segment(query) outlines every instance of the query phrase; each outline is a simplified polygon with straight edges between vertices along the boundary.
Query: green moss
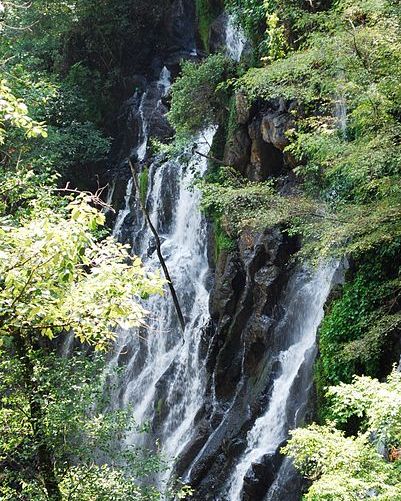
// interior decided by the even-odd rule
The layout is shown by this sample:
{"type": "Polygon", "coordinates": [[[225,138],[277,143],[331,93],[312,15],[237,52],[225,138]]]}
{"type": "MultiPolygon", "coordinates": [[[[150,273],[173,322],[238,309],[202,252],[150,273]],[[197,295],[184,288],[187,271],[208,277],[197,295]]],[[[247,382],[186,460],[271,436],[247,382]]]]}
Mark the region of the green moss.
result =
{"type": "Polygon", "coordinates": [[[159,415],[160,415],[163,409],[165,403],[163,399],[159,399],[157,402],[156,407],[156,414],[159,415]]]}
{"type": "Polygon", "coordinates": [[[212,23],[222,10],[223,7],[221,2],[219,0],[215,1],[211,0],[196,0],[196,8],[198,23],[198,31],[205,51],[209,53],[209,46],[210,28],[212,23]]]}
{"type": "Polygon", "coordinates": [[[146,197],[148,189],[149,177],[149,172],[148,167],[145,167],[139,176],[139,192],[140,198],[143,204],[147,203],[146,202],[146,197]]]}
{"type": "Polygon", "coordinates": [[[235,240],[229,237],[224,230],[220,221],[216,220],[214,223],[214,231],[215,253],[215,261],[217,261],[220,255],[224,251],[229,252],[235,249],[235,240]]]}

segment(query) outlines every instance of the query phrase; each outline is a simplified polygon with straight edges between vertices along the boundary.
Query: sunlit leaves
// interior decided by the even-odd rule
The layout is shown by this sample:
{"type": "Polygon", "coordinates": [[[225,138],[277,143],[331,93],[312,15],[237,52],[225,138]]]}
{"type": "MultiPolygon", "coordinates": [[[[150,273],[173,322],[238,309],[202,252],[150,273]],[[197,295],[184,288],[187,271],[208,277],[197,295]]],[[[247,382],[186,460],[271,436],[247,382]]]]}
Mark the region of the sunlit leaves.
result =
{"type": "Polygon", "coordinates": [[[122,324],[125,328],[142,324],[145,312],[139,301],[141,297],[161,291],[161,280],[155,275],[147,273],[139,259],[130,258],[125,248],[110,238],[97,243],[90,232],[104,222],[104,216],[80,198],[70,205],[70,218],[66,219],[49,211],[43,215],[43,219],[34,219],[19,227],[3,226],[0,230],[0,242],[2,286],[0,290],[0,310],[2,321],[0,332],[4,335],[36,332],[49,338],[72,328],[78,338],[103,350],[113,337],[112,328],[122,324]]]}
{"type": "Polygon", "coordinates": [[[0,144],[4,143],[7,130],[7,125],[8,123],[17,128],[22,129],[28,138],[36,137],[40,136],[47,137],[46,127],[43,123],[35,121],[29,116],[27,106],[20,100],[15,97],[5,80],[0,80],[0,144]]]}
{"type": "Polygon", "coordinates": [[[353,383],[330,388],[327,392],[332,404],[331,409],[335,421],[324,426],[312,425],[304,429],[298,429],[292,432],[290,441],[284,449],[285,453],[294,459],[295,465],[301,472],[313,482],[307,493],[304,497],[305,501],[318,501],[322,500],[335,501],[350,501],[374,497],[379,501],[389,501],[401,497],[401,475],[400,460],[397,455],[387,455],[392,449],[401,447],[400,427],[401,423],[401,376],[399,372],[394,371],[385,383],[366,377],[355,377],[353,383]],[[362,431],[355,437],[346,437],[344,433],[336,428],[337,424],[345,422],[353,416],[358,417],[362,422],[362,431]]]}

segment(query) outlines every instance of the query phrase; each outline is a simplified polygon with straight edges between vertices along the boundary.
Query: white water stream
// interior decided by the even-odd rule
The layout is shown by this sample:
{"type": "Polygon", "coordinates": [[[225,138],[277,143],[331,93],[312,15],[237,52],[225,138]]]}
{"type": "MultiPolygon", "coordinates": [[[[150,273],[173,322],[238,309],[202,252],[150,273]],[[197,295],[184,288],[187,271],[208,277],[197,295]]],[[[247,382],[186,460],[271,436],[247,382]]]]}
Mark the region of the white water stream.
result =
{"type": "Polygon", "coordinates": [[[228,18],[226,29],[226,49],[227,55],[235,61],[239,62],[245,47],[246,41],[245,35],[235,21],[234,16],[230,15],[228,18]]]}
{"type": "Polygon", "coordinates": [[[308,353],[313,349],[316,339],[316,333],[324,314],[323,308],[331,288],[335,272],[339,266],[336,262],[320,267],[315,273],[305,280],[304,273],[295,274],[287,289],[286,294],[285,314],[277,329],[279,335],[289,336],[292,341],[289,347],[281,352],[278,357],[281,368],[281,373],[274,382],[269,404],[264,414],[257,419],[247,436],[247,448],[238,463],[228,483],[228,500],[233,501],[240,500],[245,476],[252,464],[267,454],[274,454],[278,447],[287,436],[288,430],[288,418],[286,414],[287,405],[291,390],[303,364],[307,361],[308,353]]]}
{"type": "MultiPolygon", "coordinates": [[[[168,291],[164,297],[151,297],[145,305],[149,312],[148,327],[144,335],[136,330],[121,332],[111,365],[115,365],[121,355],[128,351],[129,356],[119,397],[123,406],[132,405],[137,424],[152,420],[158,404],[158,383],[163,380],[166,386],[160,396],[165,414],[159,433],[163,451],[171,460],[184,448],[191,435],[193,419],[203,402],[204,386],[204,367],[198,355],[202,332],[209,319],[208,305],[209,295],[206,280],[209,269],[207,255],[207,233],[206,222],[199,210],[200,192],[192,187],[195,177],[204,175],[207,167],[207,160],[197,154],[187,163],[179,160],[152,164],[149,171],[149,186],[147,196],[147,204],[151,219],[163,241],[161,250],[172,278],[187,324],[183,337],[176,316],[168,291]],[[171,220],[166,223],[167,230],[162,228],[161,222],[165,214],[165,203],[172,205],[171,220]]],[[[137,247],[132,250],[141,257],[145,265],[151,269],[159,269],[160,265],[155,251],[153,235],[140,217],[132,231],[137,234],[137,247]]],[[[197,150],[206,155],[210,148],[215,130],[210,128],[197,138],[197,150]]],[[[127,442],[138,443],[139,436],[133,434],[127,442]]],[[[120,213],[125,218],[126,208],[120,213]]]]}
{"type": "MultiPolygon", "coordinates": [[[[151,219],[162,240],[162,252],[171,275],[187,323],[184,336],[181,332],[174,307],[168,293],[163,297],[151,297],[145,305],[149,312],[146,332],[134,330],[120,332],[111,365],[124,364],[124,374],[115,397],[115,405],[132,406],[137,423],[153,422],[162,450],[172,462],[183,451],[192,437],[194,419],[204,402],[206,386],[206,373],[200,351],[203,331],[209,320],[209,301],[207,245],[207,225],[199,210],[200,194],[193,186],[193,181],[207,171],[207,159],[195,154],[187,165],[182,156],[174,161],[156,162],[149,167],[149,182],[146,203],[151,219]]],[[[313,351],[317,329],[323,316],[323,306],[328,296],[337,264],[322,266],[312,276],[304,272],[295,273],[287,288],[285,303],[285,314],[277,329],[287,341],[286,348],[277,356],[281,369],[275,381],[267,409],[255,422],[247,436],[247,448],[240,458],[226,486],[226,494],[216,500],[240,501],[245,476],[253,463],[269,453],[274,453],[288,434],[287,404],[301,369],[306,362],[312,364],[307,355],[313,351]]],[[[136,214],[130,233],[134,241],[133,252],[139,255],[149,269],[159,269],[160,265],[155,250],[154,239],[143,218],[133,192],[132,179],[127,186],[124,206],[117,215],[113,235],[119,239],[128,214],[136,214]]],[[[226,30],[227,53],[236,61],[240,60],[246,42],[230,16],[226,30]]],[[[142,95],[138,111],[141,125],[136,152],[140,161],[145,158],[148,140],[147,91],[142,95]]],[[[215,131],[212,127],[196,138],[198,152],[208,155],[215,131]]],[[[170,84],[170,74],[164,67],[157,83],[161,98],[167,94],[170,84]]],[[[137,444],[142,439],[134,432],[128,439],[128,445],[137,444]]]]}

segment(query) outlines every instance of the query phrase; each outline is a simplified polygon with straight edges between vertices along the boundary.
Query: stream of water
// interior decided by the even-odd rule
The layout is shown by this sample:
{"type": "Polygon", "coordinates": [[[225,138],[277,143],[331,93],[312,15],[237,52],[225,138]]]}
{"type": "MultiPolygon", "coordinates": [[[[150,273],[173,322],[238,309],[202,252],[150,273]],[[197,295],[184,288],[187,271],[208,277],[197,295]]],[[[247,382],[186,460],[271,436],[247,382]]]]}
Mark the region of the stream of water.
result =
{"type": "MultiPolygon", "coordinates": [[[[285,315],[276,329],[277,334],[291,344],[280,352],[277,358],[280,365],[280,373],[274,382],[269,404],[264,414],[257,418],[253,426],[247,435],[247,447],[239,461],[228,483],[228,500],[233,501],[240,500],[245,476],[253,463],[259,460],[266,455],[275,453],[282,442],[287,438],[289,425],[292,421],[295,426],[296,421],[288,410],[288,404],[294,384],[302,368],[309,373],[309,381],[311,381],[311,371],[315,355],[314,350],[317,330],[320,324],[324,314],[323,308],[331,288],[335,273],[338,268],[338,263],[334,262],[320,267],[316,272],[311,274],[303,270],[295,273],[287,288],[284,307],[285,315]]],[[[307,403],[298,401],[298,411],[300,406],[307,403]]],[[[305,401],[308,392],[303,388],[305,401]]]]}
{"type": "MultiPolygon", "coordinates": [[[[202,353],[202,338],[209,321],[209,297],[211,281],[208,257],[208,225],[199,208],[200,194],[194,185],[196,179],[203,176],[207,169],[207,158],[191,152],[198,151],[207,157],[215,134],[215,127],[210,127],[193,140],[193,146],[170,160],[156,159],[149,167],[146,207],[162,242],[161,250],[171,275],[186,322],[185,333],[181,331],[173,303],[167,291],[164,297],[152,297],[144,304],[149,312],[146,330],[120,331],[110,366],[124,366],[124,371],[113,397],[115,406],[132,406],[137,423],[151,422],[152,434],[147,439],[134,432],[127,438],[127,446],[145,442],[149,447],[157,439],[163,452],[170,460],[171,467],[161,481],[167,481],[175,461],[193,437],[196,417],[205,403],[207,388],[207,375],[202,353]]],[[[222,501],[238,501],[242,499],[244,480],[253,463],[270,454],[274,454],[288,435],[289,428],[295,425],[308,398],[308,390],[312,379],[311,370],[315,354],[315,340],[317,329],[323,316],[323,310],[337,267],[335,262],[320,267],[314,274],[302,269],[296,270],[288,284],[283,305],[285,314],[276,329],[277,336],[284,340],[276,361],[280,367],[272,389],[267,407],[256,419],[246,437],[246,449],[238,458],[226,483],[219,486],[211,499],[222,501]],[[290,404],[296,383],[302,377],[302,397],[296,398],[296,408],[290,404]]],[[[145,265],[152,270],[160,269],[154,239],[142,215],[132,181],[128,180],[123,206],[117,214],[113,234],[117,239],[121,239],[123,229],[129,232],[133,245],[132,252],[141,257],[145,265]],[[130,215],[130,228],[126,223],[130,215]]],[[[158,107],[169,91],[171,75],[167,68],[163,67],[157,80],[149,82],[147,89],[138,97],[139,132],[133,151],[140,163],[146,159],[149,135],[149,93],[158,92],[158,107]]],[[[229,16],[226,28],[226,52],[233,59],[239,62],[246,43],[244,36],[237,29],[234,20],[229,16]]],[[[276,496],[282,479],[286,476],[289,466],[285,461],[265,500],[272,501],[284,499],[276,496]]],[[[210,441],[206,441],[193,461],[199,460],[210,441]]],[[[214,395],[210,413],[215,411],[219,405],[214,395]]],[[[191,465],[188,465],[186,478],[191,479],[191,465]]],[[[219,432],[219,426],[210,437],[219,432]]]]}

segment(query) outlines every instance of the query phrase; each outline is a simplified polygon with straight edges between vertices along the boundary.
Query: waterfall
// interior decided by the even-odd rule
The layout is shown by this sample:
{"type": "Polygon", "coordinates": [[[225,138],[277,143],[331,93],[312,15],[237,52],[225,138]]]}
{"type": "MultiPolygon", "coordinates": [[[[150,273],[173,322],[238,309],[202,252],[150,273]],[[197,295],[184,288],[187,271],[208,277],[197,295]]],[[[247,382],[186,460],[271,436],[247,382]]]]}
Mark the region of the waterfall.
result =
{"type": "MultiPolygon", "coordinates": [[[[137,145],[132,153],[136,156],[138,161],[141,162],[145,159],[148,145],[148,125],[151,117],[146,113],[149,106],[148,100],[150,100],[154,86],[160,97],[157,102],[156,107],[160,106],[162,98],[166,96],[171,85],[171,75],[168,69],[164,66],[161,71],[159,78],[154,85],[150,84],[141,97],[138,112],[140,125],[137,140],[137,145]]],[[[122,228],[127,217],[131,212],[131,199],[133,191],[133,181],[131,178],[127,184],[126,192],[124,198],[124,208],[119,211],[115,222],[112,234],[116,239],[120,239],[122,228]]],[[[115,188],[115,183],[113,183],[109,189],[107,200],[111,201],[115,188]]]]}
{"type": "Polygon", "coordinates": [[[108,188],[106,200],[105,202],[106,206],[102,211],[104,214],[108,214],[110,212],[112,204],[113,197],[115,190],[115,180],[113,180],[108,186],[108,188]]]}
{"type": "MultiPolygon", "coordinates": [[[[265,456],[274,454],[282,442],[287,438],[289,425],[291,421],[295,424],[299,408],[295,408],[295,417],[288,410],[294,384],[302,368],[310,373],[306,380],[308,386],[301,388],[306,400],[307,394],[306,390],[312,379],[311,369],[314,361],[314,350],[317,330],[324,314],[323,307],[329,294],[335,273],[338,268],[338,263],[331,263],[321,267],[310,276],[303,270],[295,274],[288,286],[285,296],[285,315],[276,329],[278,333],[283,339],[290,340],[290,344],[278,354],[277,360],[280,366],[280,373],[275,379],[269,403],[265,412],[254,423],[247,435],[247,448],[240,458],[227,487],[229,501],[240,500],[245,477],[252,464],[265,456]]],[[[298,402],[298,406],[304,404],[306,402],[298,402]]]]}
{"type": "Polygon", "coordinates": [[[242,31],[238,26],[233,15],[229,15],[227,20],[225,41],[226,43],[226,49],[227,55],[235,61],[239,62],[245,47],[246,41],[245,35],[242,31]]]}
{"type": "MultiPolygon", "coordinates": [[[[149,184],[146,201],[150,216],[162,240],[162,253],[169,268],[187,323],[183,338],[177,321],[176,314],[170,296],[150,298],[145,305],[149,313],[146,333],[135,330],[120,333],[115,355],[111,364],[116,364],[120,358],[127,359],[124,377],[117,397],[123,406],[132,405],[136,422],[140,423],[157,421],[160,410],[163,406],[163,419],[157,431],[163,452],[170,458],[174,458],[185,446],[191,435],[193,419],[203,402],[204,384],[204,370],[199,353],[202,332],[209,319],[208,307],[209,289],[207,282],[209,271],[207,255],[207,231],[206,222],[199,210],[200,192],[192,187],[194,180],[205,173],[208,160],[198,155],[192,157],[187,166],[185,153],[173,161],[155,162],[149,168],[149,184]]],[[[151,269],[158,269],[160,265],[156,254],[152,234],[140,216],[132,229],[134,237],[134,253],[140,255],[145,265],[151,269]]],[[[211,127],[196,139],[197,149],[206,156],[210,148],[215,130],[211,127]]],[[[138,443],[139,438],[134,432],[129,438],[128,443],[138,443]]],[[[125,209],[118,216],[125,217],[125,209]]]]}
{"type": "MultiPolygon", "coordinates": [[[[273,344],[264,351],[264,371],[258,383],[262,388],[258,397],[264,403],[251,406],[247,399],[252,394],[251,384],[244,370],[244,359],[239,383],[227,401],[222,402],[215,387],[216,375],[212,367],[208,373],[205,366],[205,332],[210,320],[209,309],[209,296],[211,281],[207,251],[208,234],[206,222],[199,209],[200,194],[193,183],[207,171],[207,158],[193,153],[196,149],[207,157],[216,130],[213,126],[194,138],[192,146],[168,161],[162,156],[156,157],[149,167],[146,207],[162,243],[161,250],[171,275],[186,322],[185,333],[181,331],[172,300],[168,293],[163,297],[151,297],[143,303],[149,313],[146,327],[120,331],[109,367],[124,366],[110,399],[115,407],[132,407],[137,424],[150,423],[151,432],[147,437],[133,431],[128,435],[125,446],[142,445],[152,448],[157,440],[160,449],[169,461],[168,471],[158,479],[161,488],[169,479],[175,468],[188,481],[202,482],[203,467],[215,462],[217,454],[228,459],[220,485],[213,484],[209,499],[236,501],[241,500],[245,481],[253,465],[269,455],[273,456],[288,436],[288,431],[303,420],[312,383],[312,368],[316,352],[315,341],[317,329],[323,316],[323,309],[338,267],[336,263],[327,264],[312,272],[299,268],[295,269],[277,301],[282,315],[272,318],[271,338],[273,344]],[[225,444],[240,437],[245,422],[248,430],[243,448],[237,450],[232,457],[224,456],[225,444]],[[236,422],[236,412],[246,409],[236,422]],[[197,434],[203,425],[209,432],[197,434]]],[[[123,206],[117,215],[113,235],[120,240],[129,236],[133,253],[140,256],[146,267],[153,271],[160,268],[154,240],[141,211],[131,179],[127,184],[123,206]]],[[[157,80],[151,81],[142,94],[137,94],[135,113],[138,125],[136,142],[131,152],[141,162],[146,158],[152,115],[169,91],[171,76],[167,67],[163,67],[157,80]]],[[[273,480],[263,493],[267,501],[275,501],[287,499],[280,491],[293,473],[291,462],[284,460],[273,480]]],[[[225,34],[227,54],[236,61],[240,60],[246,41],[229,15],[225,34]]]]}
{"type": "Polygon", "coordinates": [[[113,237],[119,239],[121,235],[121,230],[127,216],[130,214],[131,210],[130,205],[133,188],[133,181],[131,178],[128,182],[124,199],[124,208],[118,212],[116,220],[112,233],[113,237]]]}

